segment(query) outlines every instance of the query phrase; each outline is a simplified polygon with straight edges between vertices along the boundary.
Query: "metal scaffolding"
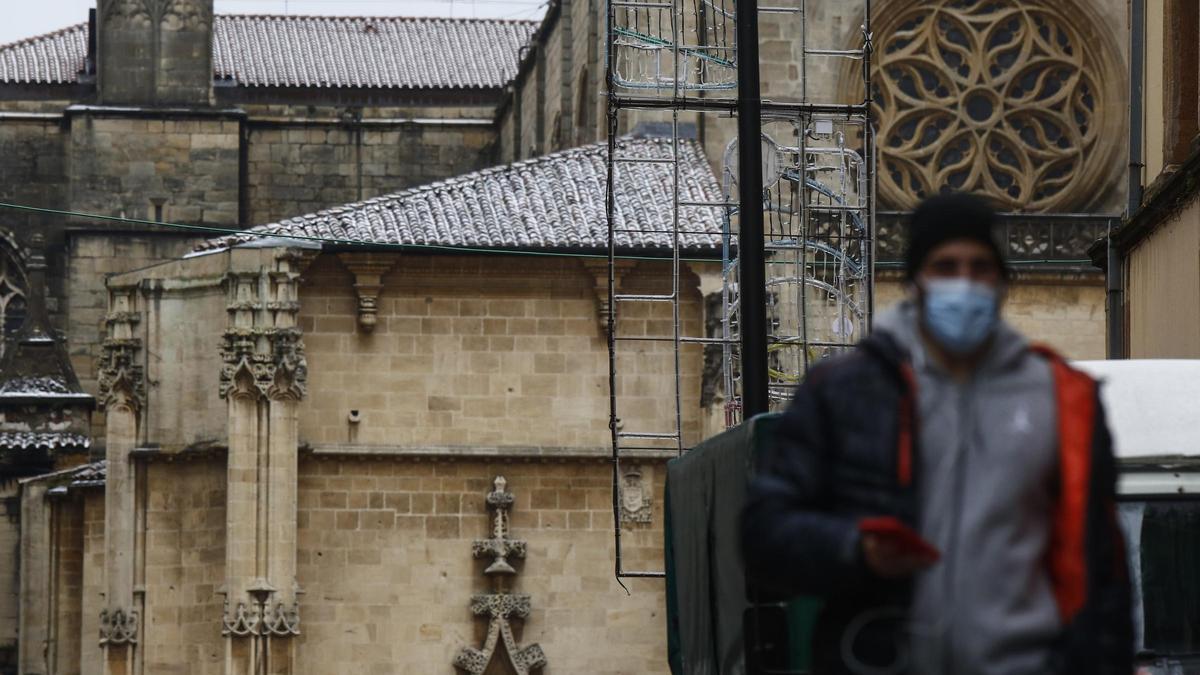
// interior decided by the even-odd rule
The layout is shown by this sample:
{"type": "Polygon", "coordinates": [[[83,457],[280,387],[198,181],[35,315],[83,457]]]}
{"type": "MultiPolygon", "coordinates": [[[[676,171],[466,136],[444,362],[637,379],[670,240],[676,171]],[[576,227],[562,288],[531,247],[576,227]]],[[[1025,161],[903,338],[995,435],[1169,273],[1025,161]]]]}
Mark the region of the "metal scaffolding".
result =
{"type": "Polygon", "coordinates": [[[642,453],[685,452],[691,441],[684,426],[683,355],[698,358],[702,344],[721,349],[727,427],[737,424],[745,416],[783,405],[812,362],[851,345],[868,330],[872,304],[874,196],[874,152],[868,100],[845,102],[809,100],[808,75],[816,60],[828,60],[819,69],[827,74],[848,61],[861,65],[864,99],[870,94],[871,1],[837,2],[838,11],[863,18],[857,45],[820,44],[810,33],[808,6],[827,0],[790,0],[792,6],[758,8],[754,0],[607,0],[608,175],[610,416],[617,577],[661,577],[662,571],[626,568],[620,502],[622,463],[642,453]],[[648,162],[672,174],[671,249],[661,264],[670,266],[670,287],[645,292],[622,289],[616,197],[648,162]],[[705,334],[702,322],[685,322],[680,281],[687,273],[680,238],[687,234],[688,209],[717,209],[724,215],[725,231],[720,242],[723,283],[719,335],[705,334]],[[680,153],[702,116],[714,121],[740,114],[738,136],[758,141],[747,149],[731,140],[720,160],[723,198],[699,201],[680,190],[680,153]],[[792,17],[799,22],[799,91],[793,102],[760,101],[757,62],[758,17],[767,13],[792,17]],[[669,157],[644,158],[623,151],[622,133],[640,121],[667,122],[671,132],[669,157]],[[674,373],[670,415],[649,416],[636,409],[636,378],[661,369],[674,373]],[[634,334],[625,329],[625,317],[644,317],[638,306],[650,305],[671,318],[669,332],[634,334]],[[738,163],[762,166],[761,191],[752,179],[742,195],[738,163]],[[674,419],[665,429],[638,425],[638,421],[674,419]],[[753,14],[756,20],[739,22],[739,10],[753,14]],[[751,48],[739,50],[737,42],[749,35],[751,48]],[[650,358],[668,365],[651,366],[650,358]]]}

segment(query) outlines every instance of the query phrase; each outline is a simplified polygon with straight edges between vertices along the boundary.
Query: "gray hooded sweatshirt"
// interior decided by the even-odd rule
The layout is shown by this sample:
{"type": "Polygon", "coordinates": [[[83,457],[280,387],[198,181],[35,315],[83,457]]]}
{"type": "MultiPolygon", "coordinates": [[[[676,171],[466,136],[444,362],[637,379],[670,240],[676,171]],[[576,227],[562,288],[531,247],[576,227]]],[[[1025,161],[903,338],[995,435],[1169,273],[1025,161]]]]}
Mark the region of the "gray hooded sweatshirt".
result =
{"type": "Polygon", "coordinates": [[[1022,675],[1043,672],[1050,646],[1062,628],[1045,563],[1053,520],[1055,480],[1058,460],[1057,417],[1051,369],[1048,361],[1030,351],[1027,341],[1007,324],[1001,323],[985,356],[970,380],[957,382],[929,356],[918,332],[918,307],[908,300],[877,317],[874,330],[887,331],[909,350],[917,382],[919,433],[916,443],[919,533],[943,553],[940,561],[916,577],[910,616],[912,672],[916,675],[1022,675]]]}

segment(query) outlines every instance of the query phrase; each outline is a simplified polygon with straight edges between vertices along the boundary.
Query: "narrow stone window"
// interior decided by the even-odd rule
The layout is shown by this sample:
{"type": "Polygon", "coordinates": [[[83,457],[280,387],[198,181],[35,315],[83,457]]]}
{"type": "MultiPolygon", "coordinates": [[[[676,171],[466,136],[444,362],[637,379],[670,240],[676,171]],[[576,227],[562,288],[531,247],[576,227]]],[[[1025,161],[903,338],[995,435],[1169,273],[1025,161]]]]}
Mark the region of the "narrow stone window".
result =
{"type": "Polygon", "coordinates": [[[12,251],[0,243],[0,324],[3,328],[3,335],[5,343],[21,328],[27,315],[27,286],[23,272],[12,251]]]}

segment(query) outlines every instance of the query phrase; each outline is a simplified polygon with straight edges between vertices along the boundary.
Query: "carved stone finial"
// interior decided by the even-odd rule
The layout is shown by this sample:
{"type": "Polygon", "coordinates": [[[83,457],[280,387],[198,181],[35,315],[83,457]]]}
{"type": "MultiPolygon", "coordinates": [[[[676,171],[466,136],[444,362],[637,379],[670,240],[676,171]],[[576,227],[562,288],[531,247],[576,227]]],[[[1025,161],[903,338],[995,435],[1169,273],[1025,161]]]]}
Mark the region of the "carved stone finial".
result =
{"type": "Polygon", "coordinates": [[[106,336],[102,343],[98,371],[99,399],[101,406],[107,408],[117,405],[127,405],[136,410],[140,410],[145,401],[146,393],[144,371],[140,361],[141,339],[136,336],[135,327],[142,317],[137,307],[138,298],[136,286],[122,286],[109,288],[109,312],[106,318],[106,336]]]}
{"type": "Polygon", "coordinates": [[[473,554],[476,558],[492,556],[494,561],[485,569],[484,574],[494,581],[495,592],[473,595],[471,605],[472,614],[489,619],[488,630],[482,649],[467,647],[460,650],[454,661],[455,666],[473,675],[481,675],[486,671],[502,641],[512,670],[518,675],[529,675],[533,670],[544,667],[547,663],[545,655],[538,643],[522,647],[517,644],[511,625],[511,619],[525,619],[530,613],[531,602],[528,594],[516,594],[503,591],[504,579],[516,574],[516,570],[508,563],[507,557],[524,558],[526,551],[526,542],[509,538],[509,512],[514,502],[514,495],[507,491],[507,481],[502,475],[493,480],[493,489],[486,497],[487,506],[493,511],[491,538],[474,541],[473,554]]]}
{"type": "Polygon", "coordinates": [[[483,540],[476,540],[473,545],[473,556],[478,558],[490,555],[494,557],[493,562],[485,569],[484,574],[488,576],[499,575],[515,575],[516,571],[506,559],[510,557],[523,558],[526,552],[525,541],[509,539],[509,511],[514,501],[514,496],[506,490],[507,480],[502,476],[497,476],[494,481],[494,490],[487,495],[486,502],[494,512],[491,538],[483,540]]]}

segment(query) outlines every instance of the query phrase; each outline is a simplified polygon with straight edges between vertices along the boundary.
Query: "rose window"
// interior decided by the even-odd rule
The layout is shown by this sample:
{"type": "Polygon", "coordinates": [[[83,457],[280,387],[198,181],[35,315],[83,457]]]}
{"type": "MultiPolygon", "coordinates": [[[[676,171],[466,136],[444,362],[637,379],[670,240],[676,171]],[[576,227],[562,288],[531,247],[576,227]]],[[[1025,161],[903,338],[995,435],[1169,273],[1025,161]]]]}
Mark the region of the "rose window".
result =
{"type": "Polygon", "coordinates": [[[965,190],[989,195],[1002,210],[1059,211],[1085,208],[1104,191],[1096,189],[1109,177],[1115,145],[1105,134],[1121,122],[1123,110],[1111,96],[1122,86],[1112,56],[1089,14],[1065,0],[1038,3],[1009,0],[936,0],[932,2],[901,2],[877,24],[877,70],[874,78],[877,138],[880,154],[879,189],[881,197],[895,207],[910,208],[926,196],[945,190],[965,190]]]}

